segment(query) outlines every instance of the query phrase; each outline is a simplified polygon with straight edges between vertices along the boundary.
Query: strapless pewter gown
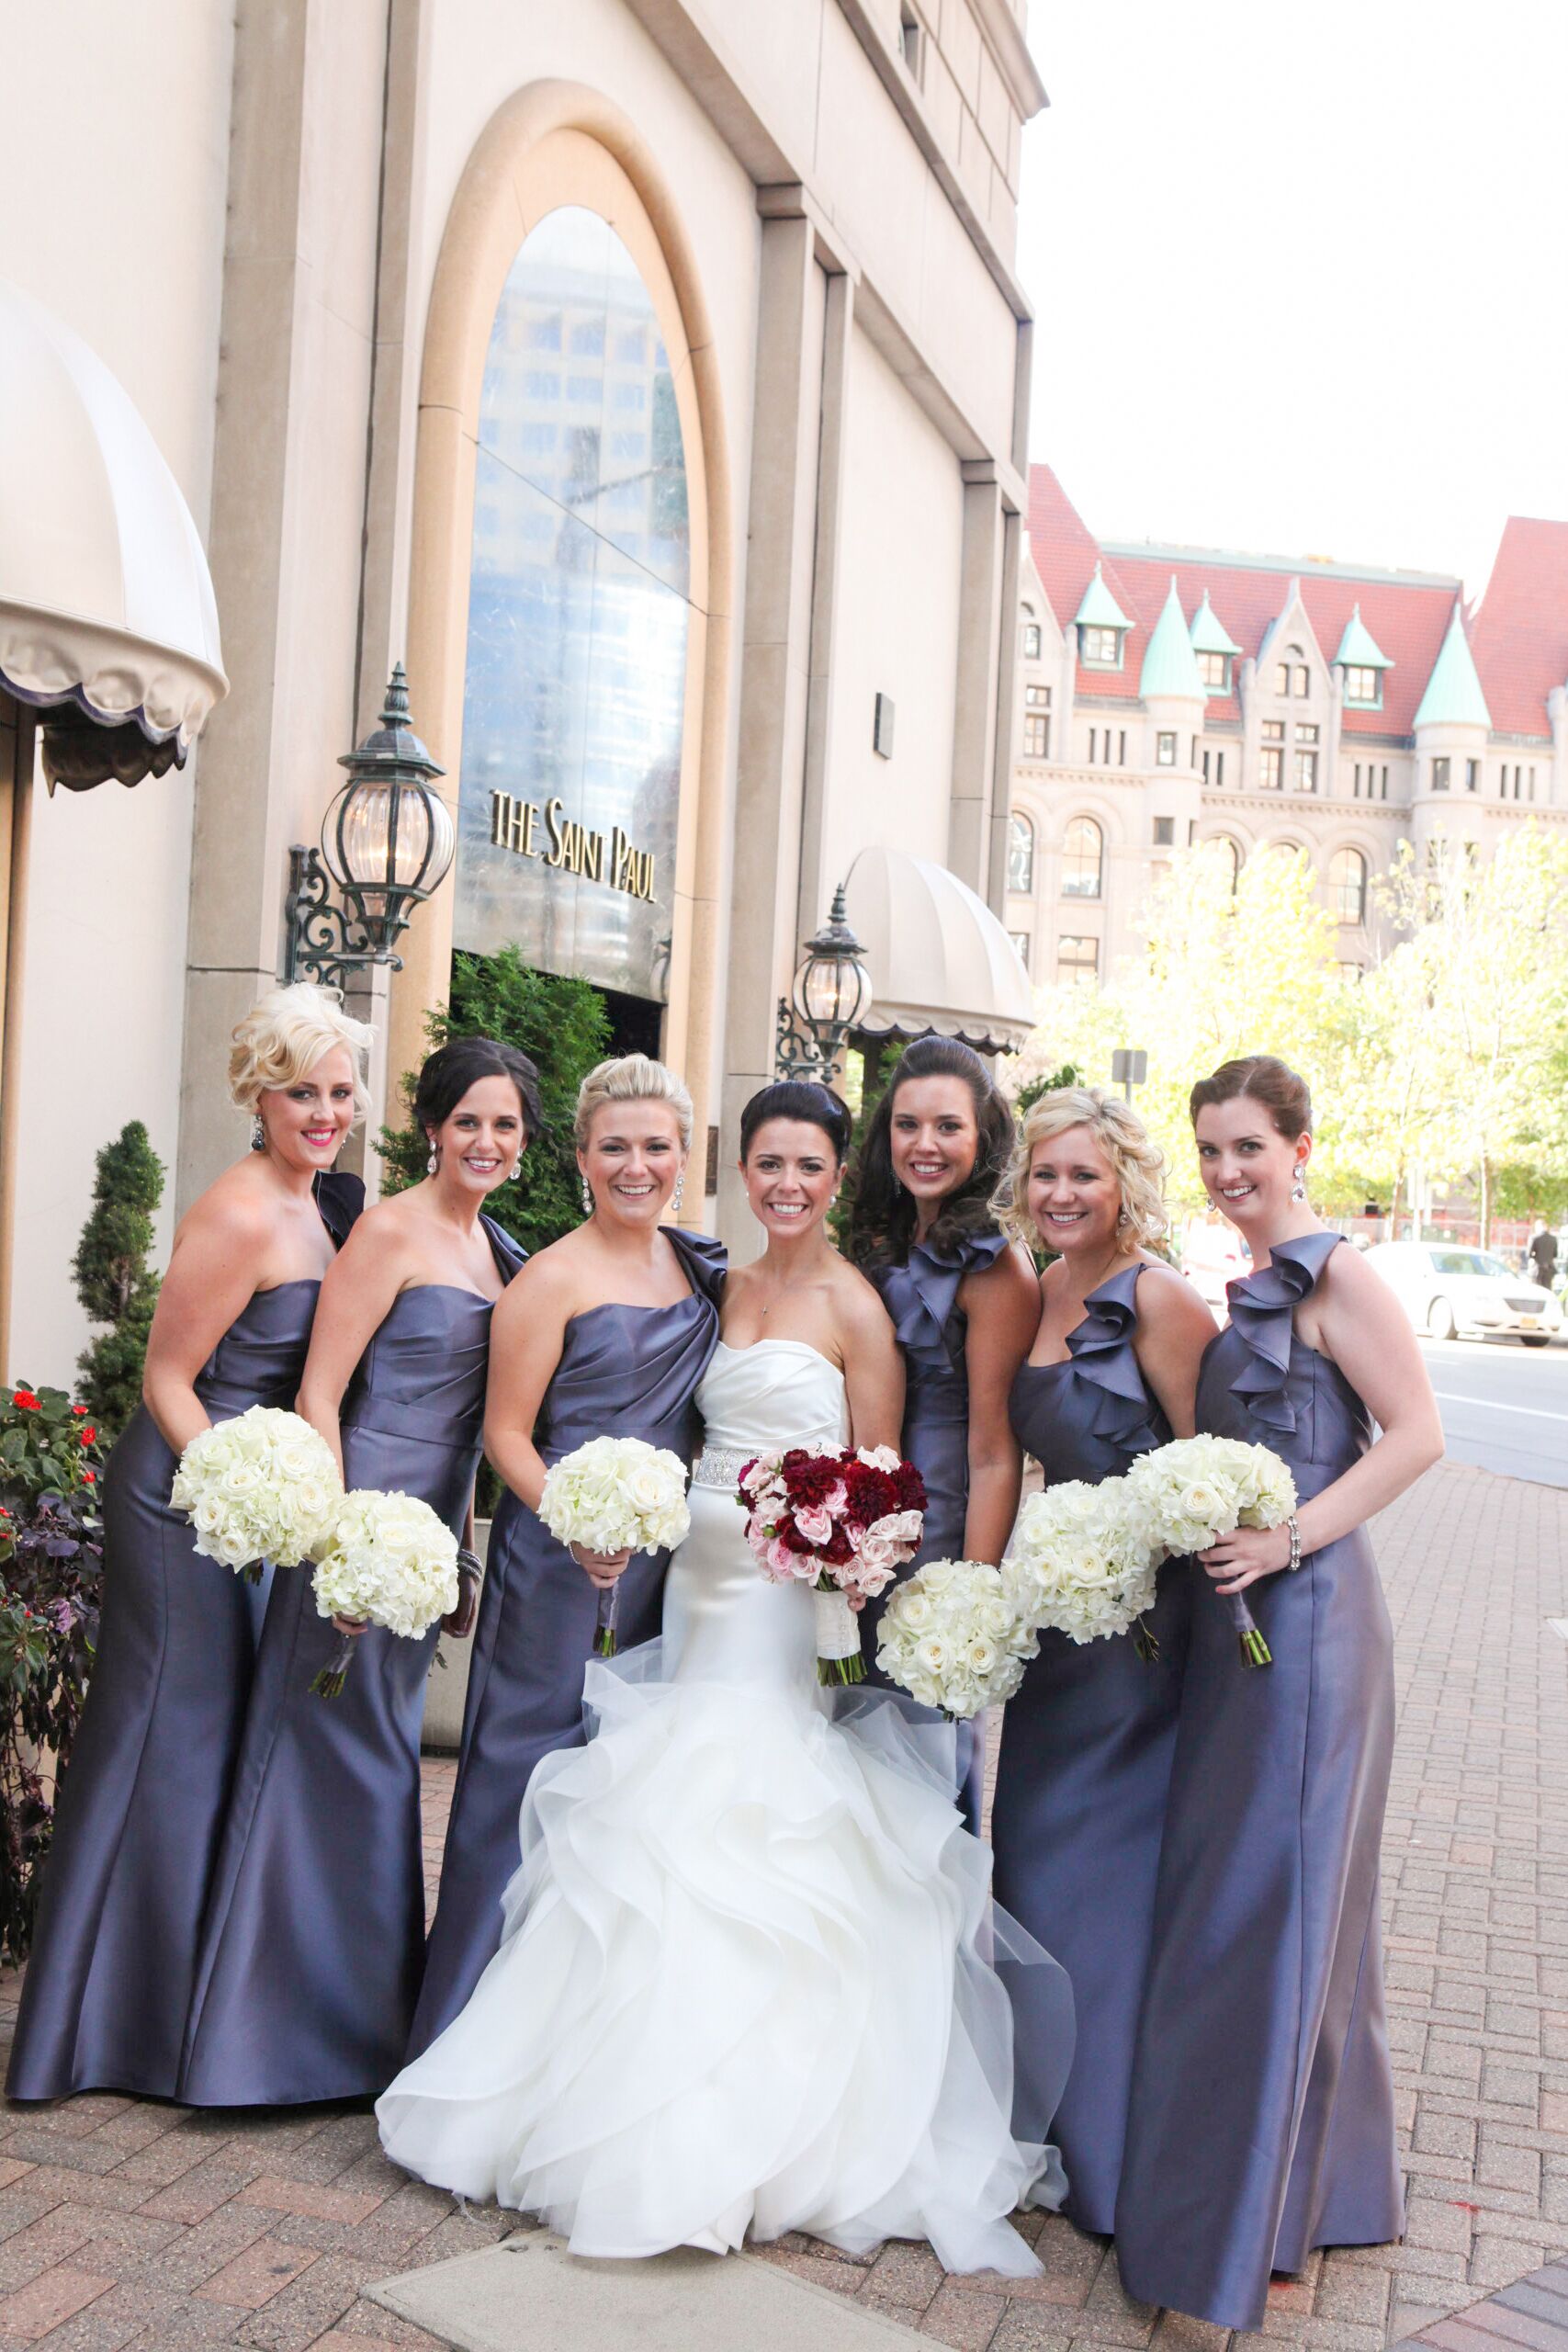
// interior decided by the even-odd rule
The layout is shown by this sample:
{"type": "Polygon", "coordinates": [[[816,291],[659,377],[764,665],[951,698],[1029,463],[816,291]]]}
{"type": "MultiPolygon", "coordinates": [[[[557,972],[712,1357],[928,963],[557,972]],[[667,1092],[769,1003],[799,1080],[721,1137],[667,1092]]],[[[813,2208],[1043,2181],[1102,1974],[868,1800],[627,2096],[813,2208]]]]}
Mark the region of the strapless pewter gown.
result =
{"type": "MultiPolygon", "coordinates": [[[[1145,1619],[1159,1644],[1158,1662],[1144,1663],[1130,1634],[1081,1645],[1049,1629],[1005,1712],[991,1824],[997,1897],[1062,1961],[1075,1985],[1078,2033],[1076,2061],[1055,2122],[1070,2188],[1064,2210],[1081,2228],[1107,2235],[1112,2228],[1138,2018],[1144,1989],[1191,1597],[1190,1564],[1170,1562],[1161,1573],[1157,1600],[1145,1619]]],[[[1134,1345],[1139,1267],[1128,1268],[1089,1295],[1065,1363],[1021,1367],[1009,1407],[1018,1440],[1041,1464],[1046,1486],[1120,1477],[1137,1456],[1168,1442],[1172,1432],[1140,1371],[1134,1345]]]]}
{"type": "MultiPolygon", "coordinates": [[[[1006,2218],[1021,2198],[1054,2203],[1061,2189],[1053,2150],[1014,2133],[1011,2008],[986,1952],[1012,1931],[990,1911],[987,1850],[964,1831],[952,1797],[952,1728],[918,1729],[892,1693],[818,1691],[812,1593],[763,1579],[745,1542],[734,1474],[758,1450],[841,1442],[846,1418],[842,1374],[806,1344],[768,1340],[740,1351],[719,1343],[700,1395],[708,1440],[691,1494],[692,1529],[669,1569],[662,1641],[587,1671],[584,1702],[596,1724],[588,1745],[550,1754],[535,1770],[521,1816],[521,1863],[506,1893],[504,1938],[464,2010],[377,2103],[384,2146],[394,2159],[434,2184],[546,2215],[581,2256],[637,2257],[686,2244],[721,2252],[798,2228],[860,2254],[889,2235],[929,2238],[948,2268],[1031,2274],[1040,2266],[1006,2218]]],[[[1071,2054],[1071,1994],[1062,1972],[1036,1949],[1021,1973],[1055,2020],[1055,2080],[1039,2091],[1047,2117],[1071,2054]]]]}
{"type": "MultiPolygon", "coordinates": [[[[1244,1672],[1227,1608],[1197,1582],[1115,2232],[1123,2285],[1132,2296],[1241,2331],[1261,2326],[1271,2269],[1298,2271],[1314,2246],[1389,2243],[1404,2226],[1385,2021],[1379,1905],[1379,1847],[1391,1765],[1394,1714],[1391,1626],[1371,1544],[1360,1528],[1247,1591],[1274,1665],[1244,1672]]],[[[1337,1367],[1294,1334],[1293,1316],[1340,1237],[1322,1231],[1277,1246],[1269,1263],[1228,1286],[1231,1322],[1206,1351],[1198,1394],[1198,1429],[1269,1445],[1289,1464],[1303,1501],[1333,1483],[1368,1449],[1368,1410],[1337,1367]]]]}
{"type": "MultiPolygon", "coordinates": [[[[576,1561],[509,1490],[495,1513],[475,1636],[458,1768],[436,1907],[410,2048],[423,2049],[462,2007],[500,1940],[502,1896],[516,1867],[518,1810],[533,1768],[551,1749],[581,1741],[583,1668],[593,1645],[599,1596],[576,1561]]],[[[669,1228],[692,1293],[671,1306],[649,1308],[607,1303],[572,1317],[541,1408],[534,1441],[548,1464],[592,1438],[606,1434],[637,1437],[692,1460],[699,1435],[694,1396],[716,1341],[725,1255],[720,1244],[704,1234],[669,1228]]],[[[636,1556],[620,1580],[616,1641],[629,1649],[657,1634],[668,1554],[636,1556]]]]}
{"type": "MultiPolygon", "coordinates": [[[[958,1300],[964,1276],[989,1267],[1009,1246],[1004,1236],[995,1230],[962,1237],[948,1249],[912,1242],[907,1262],[868,1270],[892,1320],[905,1363],[907,1385],[902,1451],[919,1471],[927,1487],[927,1506],[920,1549],[899,1575],[904,1579],[929,1559],[963,1557],[969,1485],[968,1442],[969,1391],[965,1355],[968,1319],[958,1300]]],[[[986,1728],[984,1717],[959,1725],[960,1800],[968,1826],[977,1834],[983,1809],[986,1728]]],[[[862,1612],[863,1645],[870,1680],[880,1686],[886,1681],[875,1663],[877,1630],[891,1588],[862,1612]]]]}
{"type": "MultiPolygon", "coordinates": [[[[373,1626],[358,1638],[341,1696],[327,1702],[309,1688],[339,1643],[330,1620],[318,1614],[308,1572],[280,1580],[270,1603],[204,1935],[178,2096],[195,2106],[288,2104],[372,2096],[389,2082],[403,2056],[421,1980],[424,1934],[419,1747],[426,1684],[440,1628],[411,1640],[373,1626]]],[[[400,1293],[355,1372],[340,1417],[346,1486],[402,1491],[427,1502],[460,1537],[481,1450],[491,1301],[463,1287],[424,1283],[400,1293]]],[[[483,1219],[497,1269],[509,1281],[525,1256],[502,1227],[483,1219]]]]}
{"type": "MultiPolygon", "coordinates": [[[[81,1727],[62,1786],[6,2086],[13,2099],[52,2098],[87,2088],[174,2098],[207,1902],[229,1803],[271,1571],[258,1586],[196,1553],[189,1521],[168,1504],[177,1461],[142,1405],[115,1445],[105,1472],[105,1588],[97,1650],[81,1727]]],[[[254,1294],[193,1384],[212,1421],[230,1419],[254,1404],[292,1409],[308,1348],[320,1283],[311,1278],[254,1294]]],[[[364,1201],[358,1178],[331,1175],[317,1180],[317,1206],[335,1243],[342,1244],[364,1201]]]]}

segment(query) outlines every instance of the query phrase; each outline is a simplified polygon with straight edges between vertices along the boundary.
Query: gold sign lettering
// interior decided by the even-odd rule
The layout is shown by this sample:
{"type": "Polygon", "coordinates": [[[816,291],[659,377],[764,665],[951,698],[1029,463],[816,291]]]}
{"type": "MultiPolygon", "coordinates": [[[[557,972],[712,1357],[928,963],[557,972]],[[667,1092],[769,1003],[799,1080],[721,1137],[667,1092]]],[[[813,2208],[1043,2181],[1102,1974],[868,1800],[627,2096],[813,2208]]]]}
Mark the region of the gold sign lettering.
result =
{"type": "Polygon", "coordinates": [[[537,858],[551,871],[570,873],[651,903],[655,897],[655,856],[652,851],[639,850],[617,825],[608,838],[566,815],[561,799],[553,796],[542,808],[499,790],[492,790],[491,843],[516,855],[537,858]],[[546,847],[539,842],[541,813],[546,847]]]}

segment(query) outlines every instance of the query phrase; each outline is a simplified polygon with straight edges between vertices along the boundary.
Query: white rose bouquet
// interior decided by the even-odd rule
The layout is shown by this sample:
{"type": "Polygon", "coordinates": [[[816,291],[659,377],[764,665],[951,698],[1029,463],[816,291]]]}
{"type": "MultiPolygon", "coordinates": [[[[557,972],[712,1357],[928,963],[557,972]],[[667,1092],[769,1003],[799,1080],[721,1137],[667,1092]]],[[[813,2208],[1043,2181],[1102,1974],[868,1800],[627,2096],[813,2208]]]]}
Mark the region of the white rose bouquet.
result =
{"type": "MultiPolygon", "coordinates": [[[[537,1515],[556,1541],[601,1554],[671,1549],[682,1542],[690,1528],[685,1466],[673,1452],[636,1438],[605,1436],[587,1441],[547,1469],[537,1515]]],[[[593,1651],[602,1656],[614,1656],[616,1647],[615,1619],[619,1582],[601,1592],[593,1651]]]]}
{"type": "Polygon", "coordinates": [[[1028,1498],[1015,1529],[1009,1565],[1022,1604],[1037,1627],[1057,1629],[1079,1645],[1133,1631],[1139,1656],[1150,1662],[1158,1657],[1157,1642],[1143,1618],[1155,1600],[1159,1555],[1151,1528],[1125,1478],[1111,1478],[1096,1484],[1070,1480],[1028,1498]]]}
{"type": "MultiPolygon", "coordinates": [[[[1294,1480],[1286,1464],[1268,1447],[1209,1434],[1174,1441],[1137,1459],[1121,1483],[1133,1490],[1137,1507],[1163,1556],[1200,1553],[1241,1526],[1267,1529],[1280,1525],[1292,1514],[1297,1499],[1294,1480]]],[[[1227,1596],[1245,1668],[1270,1666],[1271,1654],[1243,1592],[1227,1596]]]]}
{"type": "Polygon", "coordinates": [[[201,1430],[184,1447],[171,1489],[171,1507],[190,1517],[197,1552],[259,1583],[264,1563],[291,1565],[311,1557],[342,1496],[342,1483],[329,1446],[308,1422],[292,1411],[254,1405],[239,1415],[201,1430]]]}
{"type": "Polygon", "coordinates": [[[969,1718],[1010,1698],[1020,1686],[1026,1663],[1037,1654],[1038,1640],[1029,1614],[1029,1599],[1007,1570],[983,1562],[937,1560],[926,1563],[892,1595],[882,1618],[877,1659],[880,1669],[921,1703],[941,1709],[950,1719],[969,1718]]]}
{"type": "MultiPolygon", "coordinates": [[[[367,1489],[343,1493],[317,1553],[313,1589],[319,1615],[369,1622],[402,1637],[418,1638],[458,1605],[457,1540],[427,1503],[401,1492],[367,1489]]],[[[330,1699],[340,1695],[353,1654],[355,1636],[346,1634],[331,1661],[311,1681],[311,1690],[330,1699]]]]}

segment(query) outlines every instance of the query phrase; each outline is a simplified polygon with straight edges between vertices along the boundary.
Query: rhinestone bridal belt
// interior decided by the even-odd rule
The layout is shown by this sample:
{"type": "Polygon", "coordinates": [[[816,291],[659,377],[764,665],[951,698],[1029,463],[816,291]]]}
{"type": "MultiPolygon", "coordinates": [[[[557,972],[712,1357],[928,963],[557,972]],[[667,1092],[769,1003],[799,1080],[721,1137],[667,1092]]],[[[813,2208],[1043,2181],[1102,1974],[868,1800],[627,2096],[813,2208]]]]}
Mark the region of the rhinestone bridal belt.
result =
{"type": "Polygon", "coordinates": [[[705,1448],[694,1463],[692,1473],[692,1485],[735,1492],[739,1490],[739,1474],[748,1463],[756,1458],[757,1449],[705,1448]]]}

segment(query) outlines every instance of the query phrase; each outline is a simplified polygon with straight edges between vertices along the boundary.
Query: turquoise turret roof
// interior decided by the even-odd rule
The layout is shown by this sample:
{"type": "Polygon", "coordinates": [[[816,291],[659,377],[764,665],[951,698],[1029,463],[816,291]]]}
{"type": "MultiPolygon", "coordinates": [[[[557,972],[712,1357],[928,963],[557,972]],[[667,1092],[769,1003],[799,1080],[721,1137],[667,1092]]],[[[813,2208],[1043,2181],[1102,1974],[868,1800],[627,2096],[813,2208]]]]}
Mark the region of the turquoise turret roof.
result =
{"type": "Polygon", "coordinates": [[[1338,650],[1334,658],[1334,664],[1386,670],[1395,665],[1383,655],[1362,621],[1358,602],[1345,628],[1338,650]]]}
{"type": "Polygon", "coordinates": [[[1078,609],[1074,617],[1076,625],[1129,629],[1132,626],[1130,619],[1122,610],[1103,579],[1100,564],[1097,561],[1093,576],[1086,589],[1078,609]]]}
{"type": "Polygon", "coordinates": [[[1491,719],[1456,600],[1449,629],[1413,722],[1416,729],[1427,726],[1477,726],[1490,729],[1491,719]]]}
{"type": "Polygon", "coordinates": [[[1182,697],[1202,702],[1207,696],[1182,609],[1177,581],[1173,574],[1166,603],[1148,641],[1143,660],[1139,687],[1140,696],[1146,701],[1152,697],[1182,697]]]}
{"type": "Polygon", "coordinates": [[[1194,652],[1213,652],[1236,657],[1243,650],[1230,637],[1213,611],[1206,591],[1202,602],[1191,623],[1190,636],[1194,652]]]}

